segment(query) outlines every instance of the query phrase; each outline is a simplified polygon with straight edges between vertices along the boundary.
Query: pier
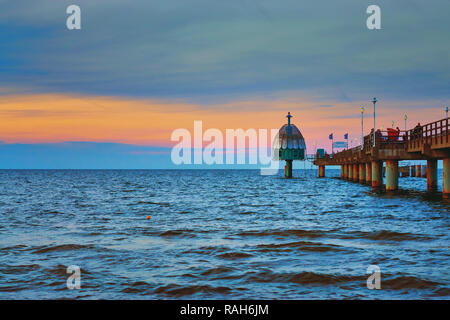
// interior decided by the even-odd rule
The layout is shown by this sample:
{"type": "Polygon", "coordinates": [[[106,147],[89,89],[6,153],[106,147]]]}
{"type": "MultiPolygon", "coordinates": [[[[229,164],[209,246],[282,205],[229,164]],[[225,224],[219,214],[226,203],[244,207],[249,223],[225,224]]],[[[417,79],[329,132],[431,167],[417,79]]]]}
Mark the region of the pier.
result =
{"type": "Polygon", "coordinates": [[[325,167],[332,165],[341,167],[341,178],[347,180],[371,185],[373,190],[377,190],[383,188],[383,162],[385,162],[385,169],[386,191],[394,191],[398,189],[399,181],[399,161],[406,160],[427,160],[426,173],[422,172],[422,166],[418,165],[411,169],[411,176],[420,177],[425,174],[427,179],[427,191],[437,190],[437,160],[443,160],[443,196],[450,199],[450,119],[449,117],[405,131],[401,131],[395,136],[389,135],[387,131],[378,130],[364,137],[362,145],[332,154],[321,155],[317,152],[313,163],[319,167],[319,177],[325,177],[325,167]]]}

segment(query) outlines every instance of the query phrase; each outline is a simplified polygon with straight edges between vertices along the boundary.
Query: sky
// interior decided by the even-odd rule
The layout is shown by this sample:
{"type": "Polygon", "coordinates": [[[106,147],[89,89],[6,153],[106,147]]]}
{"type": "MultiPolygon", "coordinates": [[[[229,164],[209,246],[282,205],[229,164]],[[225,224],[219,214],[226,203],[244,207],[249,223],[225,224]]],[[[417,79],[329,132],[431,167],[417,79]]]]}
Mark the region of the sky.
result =
{"type": "Polygon", "coordinates": [[[304,134],[309,154],[316,148],[330,149],[329,133],[333,132],[336,140],[343,140],[343,135],[348,132],[352,143],[356,145],[361,133],[361,104],[365,107],[364,131],[368,133],[372,127],[372,97],[377,96],[377,127],[404,126],[403,115],[408,114],[408,127],[441,119],[450,96],[450,50],[448,14],[450,2],[445,0],[352,1],[246,0],[235,1],[195,0],[148,1],[90,0],[35,0],[0,0],[0,156],[0,168],[173,168],[169,153],[175,143],[170,139],[172,131],[179,128],[193,129],[193,120],[202,120],[204,128],[280,129],[289,110],[294,116],[293,121],[304,134]],[[81,30],[68,30],[66,7],[75,3],[81,7],[81,30]],[[381,30],[368,30],[366,7],[376,3],[381,9],[381,30]]]}

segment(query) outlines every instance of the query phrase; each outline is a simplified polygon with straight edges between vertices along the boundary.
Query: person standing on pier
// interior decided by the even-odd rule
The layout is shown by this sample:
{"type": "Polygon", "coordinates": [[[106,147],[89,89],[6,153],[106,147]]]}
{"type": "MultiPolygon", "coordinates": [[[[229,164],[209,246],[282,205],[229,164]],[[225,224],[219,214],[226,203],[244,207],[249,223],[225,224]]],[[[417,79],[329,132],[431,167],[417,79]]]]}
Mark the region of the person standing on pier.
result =
{"type": "Polygon", "coordinates": [[[414,139],[418,139],[422,137],[423,133],[423,131],[422,127],[419,122],[414,128],[413,131],[413,137],[414,139]]]}
{"type": "Polygon", "coordinates": [[[399,140],[400,132],[401,131],[397,125],[396,130],[397,130],[396,139],[394,140],[398,141],[399,140]]]}

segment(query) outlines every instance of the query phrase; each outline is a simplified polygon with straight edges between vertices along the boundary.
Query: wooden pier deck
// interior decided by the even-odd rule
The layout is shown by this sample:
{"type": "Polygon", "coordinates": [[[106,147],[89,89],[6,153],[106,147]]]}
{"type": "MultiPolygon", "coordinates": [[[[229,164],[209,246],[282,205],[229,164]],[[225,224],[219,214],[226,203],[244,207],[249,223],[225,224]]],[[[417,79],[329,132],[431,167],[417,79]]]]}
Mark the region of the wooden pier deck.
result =
{"type": "Polygon", "coordinates": [[[398,161],[405,160],[427,160],[427,182],[428,190],[437,189],[437,160],[443,160],[443,192],[446,197],[450,195],[450,119],[449,117],[405,131],[400,131],[398,137],[389,136],[387,131],[376,130],[375,141],[372,133],[364,137],[364,146],[359,146],[330,155],[326,154],[321,158],[317,153],[313,164],[319,166],[319,177],[325,177],[325,165],[341,165],[341,178],[364,183],[371,184],[373,189],[382,188],[382,174],[383,162],[386,162],[386,190],[389,191],[398,189],[398,161]]]}

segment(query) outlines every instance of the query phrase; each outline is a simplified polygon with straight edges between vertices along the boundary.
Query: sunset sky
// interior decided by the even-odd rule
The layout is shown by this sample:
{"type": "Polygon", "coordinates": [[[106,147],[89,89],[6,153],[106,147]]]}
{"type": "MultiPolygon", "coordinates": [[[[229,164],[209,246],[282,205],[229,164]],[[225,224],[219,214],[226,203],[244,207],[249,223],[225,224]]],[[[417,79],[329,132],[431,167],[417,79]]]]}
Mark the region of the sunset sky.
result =
{"type": "Polygon", "coordinates": [[[328,134],[333,132],[336,140],[342,140],[347,131],[352,139],[359,139],[361,130],[360,105],[365,107],[365,133],[372,128],[372,97],[377,96],[377,127],[404,126],[404,114],[408,114],[408,128],[445,117],[444,106],[449,105],[450,81],[449,1],[345,1],[193,0],[154,1],[84,0],[71,1],[37,0],[0,1],[0,168],[157,168],[174,167],[170,164],[171,132],[178,128],[193,129],[193,120],[202,120],[204,129],[268,129],[282,127],[288,110],[294,115],[293,122],[302,130],[310,154],[316,146],[330,149],[328,134]],[[66,9],[71,3],[81,6],[81,30],[68,30],[66,9]],[[372,3],[381,7],[381,30],[368,30],[366,9],[372,3]]]}

